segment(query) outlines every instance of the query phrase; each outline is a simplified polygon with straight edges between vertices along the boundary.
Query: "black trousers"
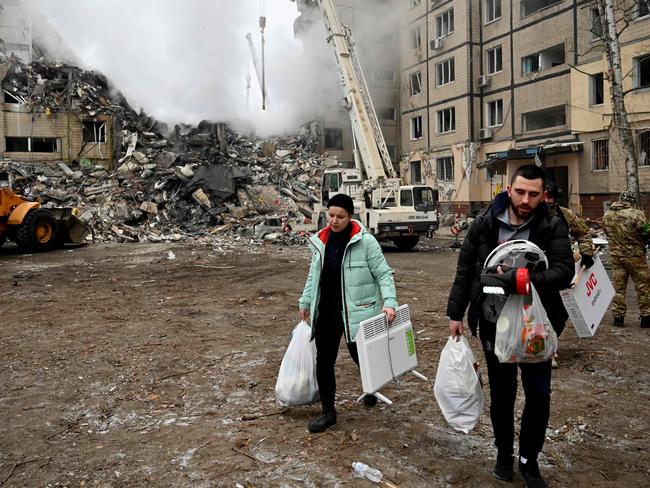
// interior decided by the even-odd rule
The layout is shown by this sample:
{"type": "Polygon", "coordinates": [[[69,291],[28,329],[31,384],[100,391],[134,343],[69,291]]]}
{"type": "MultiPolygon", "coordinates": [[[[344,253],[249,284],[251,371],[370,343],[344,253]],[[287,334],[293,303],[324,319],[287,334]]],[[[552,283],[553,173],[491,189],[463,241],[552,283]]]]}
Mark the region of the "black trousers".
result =
{"type": "Polygon", "coordinates": [[[483,347],[489,377],[491,405],[490,412],[496,446],[500,455],[509,456],[513,454],[514,432],[514,409],[517,391],[517,372],[521,369],[521,379],[525,395],[525,404],[521,422],[519,441],[519,455],[528,459],[536,460],[543,447],[550,411],[551,373],[551,361],[527,364],[501,363],[493,351],[497,324],[480,319],[479,324],[479,334],[483,347]]]}
{"type": "MultiPolygon", "coordinates": [[[[336,385],[335,374],[335,364],[337,357],[341,338],[343,334],[344,325],[342,317],[340,312],[332,313],[319,313],[316,322],[316,328],[315,337],[317,354],[316,365],[317,378],[323,411],[334,411],[336,385]]],[[[357,348],[355,342],[347,343],[348,350],[357,367],[359,363],[357,348]]]]}

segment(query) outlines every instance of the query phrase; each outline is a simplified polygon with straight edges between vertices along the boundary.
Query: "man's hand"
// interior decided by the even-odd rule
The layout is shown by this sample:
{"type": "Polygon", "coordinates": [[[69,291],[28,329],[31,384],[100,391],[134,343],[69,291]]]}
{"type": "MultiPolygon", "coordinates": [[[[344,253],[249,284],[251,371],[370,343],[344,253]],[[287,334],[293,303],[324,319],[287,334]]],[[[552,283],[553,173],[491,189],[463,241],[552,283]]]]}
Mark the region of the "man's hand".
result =
{"type": "Polygon", "coordinates": [[[449,325],[451,333],[452,338],[459,338],[459,336],[463,335],[464,330],[464,326],[463,321],[450,320],[450,324],[449,325]]]}
{"type": "Polygon", "coordinates": [[[385,307],[381,310],[385,313],[386,313],[389,324],[390,322],[391,324],[395,317],[395,311],[393,308],[387,307],[385,307]]]}
{"type": "Polygon", "coordinates": [[[309,321],[308,320],[310,316],[310,310],[308,309],[300,309],[299,313],[300,315],[301,320],[305,321],[309,321]]]}
{"type": "Polygon", "coordinates": [[[586,255],[581,255],[581,257],[580,266],[588,269],[594,265],[594,261],[592,256],[586,255]]]}

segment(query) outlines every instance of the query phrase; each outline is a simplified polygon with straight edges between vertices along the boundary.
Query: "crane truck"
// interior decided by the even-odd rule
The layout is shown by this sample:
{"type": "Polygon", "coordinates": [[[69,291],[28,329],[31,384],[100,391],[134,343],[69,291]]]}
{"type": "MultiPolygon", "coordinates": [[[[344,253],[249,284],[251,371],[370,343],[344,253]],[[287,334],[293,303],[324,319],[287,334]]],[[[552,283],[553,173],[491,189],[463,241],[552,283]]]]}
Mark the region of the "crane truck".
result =
{"type": "Polygon", "coordinates": [[[431,236],[438,227],[438,191],[423,185],[404,185],[393,167],[357,54],[350,27],[339,22],[332,0],[310,0],[316,3],[321,13],[327,35],[327,41],[334,53],[343,93],[343,105],[350,117],[353,135],[355,168],[334,167],[324,170],[321,188],[321,201],[315,206],[314,217],[320,228],[324,224],[327,200],[338,193],[348,194],[354,202],[356,216],[379,241],[393,241],[399,248],[407,250],[413,248],[422,236],[431,236]]]}

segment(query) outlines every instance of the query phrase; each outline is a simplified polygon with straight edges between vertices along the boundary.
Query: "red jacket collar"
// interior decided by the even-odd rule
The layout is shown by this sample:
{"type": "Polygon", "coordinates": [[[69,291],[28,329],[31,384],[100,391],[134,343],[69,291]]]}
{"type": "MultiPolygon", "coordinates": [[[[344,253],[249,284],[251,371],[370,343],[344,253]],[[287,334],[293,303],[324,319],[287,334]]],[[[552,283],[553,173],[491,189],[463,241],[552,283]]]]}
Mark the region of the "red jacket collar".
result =
{"type": "MultiPolygon", "coordinates": [[[[332,228],[328,225],[328,226],[321,230],[318,235],[320,240],[326,245],[329,236],[332,228]]],[[[361,232],[361,227],[356,221],[352,220],[351,222],[352,228],[350,238],[361,232]]]]}

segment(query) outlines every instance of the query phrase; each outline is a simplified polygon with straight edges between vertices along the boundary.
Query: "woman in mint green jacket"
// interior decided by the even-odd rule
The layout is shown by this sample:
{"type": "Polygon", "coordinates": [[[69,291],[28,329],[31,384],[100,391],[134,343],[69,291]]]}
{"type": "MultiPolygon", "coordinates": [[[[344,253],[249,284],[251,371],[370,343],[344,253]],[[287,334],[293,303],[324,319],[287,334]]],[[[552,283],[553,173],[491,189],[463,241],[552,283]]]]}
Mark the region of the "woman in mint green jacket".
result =
{"type": "MultiPolygon", "coordinates": [[[[336,423],[336,412],[334,407],[335,391],[335,376],[334,369],[341,336],[345,337],[349,352],[355,363],[359,364],[355,338],[360,322],[377,315],[384,311],[391,322],[394,317],[397,301],[392,269],[388,266],[378,242],[357,220],[352,219],[353,203],[348,195],[338,194],[331,198],[328,204],[328,226],[310,238],[310,246],[313,252],[311,264],[303,293],[299,301],[300,313],[303,320],[312,320],[312,340],[316,340],[317,358],[317,377],[323,413],[309,424],[310,432],[322,432],[336,423]]],[[[364,404],[369,407],[376,403],[375,395],[365,395],[364,404]]]]}

